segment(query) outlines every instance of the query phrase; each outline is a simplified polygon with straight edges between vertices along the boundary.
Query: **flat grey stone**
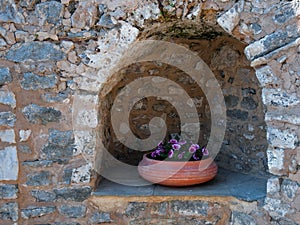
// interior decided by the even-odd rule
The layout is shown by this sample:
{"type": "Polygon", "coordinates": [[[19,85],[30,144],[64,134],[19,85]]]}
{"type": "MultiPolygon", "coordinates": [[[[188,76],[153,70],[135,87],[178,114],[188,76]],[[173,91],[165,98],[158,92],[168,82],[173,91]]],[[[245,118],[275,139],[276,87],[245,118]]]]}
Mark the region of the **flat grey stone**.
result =
{"type": "Polygon", "coordinates": [[[50,214],[56,211],[56,207],[52,206],[46,207],[45,206],[39,207],[35,207],[31,206],[33,207],[29,207],[25,209],[23,209],[21,210],[21,214],[22,218],[28,219],[30,218],[39,217],[50,214]]]}
{"type": "Polygon", "coordinates": [[[2,204],[0,206],[0,220],[8,220],[17,221],[18,219],[18,203],[12,202],[8,203],[2,204]]]}
{"type": "Polygon", "coordinates": [[[13,80],[8,67],[1,67],[0,70],[0,86],[1,86],[8,83],[12,82],[12,80],[13,80]]]}
{"type": "Polygon", "coordinates": [[[57,77],[55,74],[49,75],[41,76],[31,73],[25,73],[21,82],[21,87],[26,90],[33,90],[44,89],[53,88],[56,86],[57,82],[57,77]]]}
{"type": "Polygon", "coordinates": [[[0,22],[9,22],[18,23],[22,23],[24,22],[24,18],[22,14],[20,12],[19,13],[15,4],[15,1],[11,0],[0,0],[0,22]]]}
{"type": "Polygon", "coordinates": [[[61,205],[58,209],[60,214],[61,214],[69,218],[80,218],[85,216],[86,210],[86,206],[82,205],[76,206],[69,205],[63,204],[65,205],[61,205]]]}
{"type": "Polygon", "coordinates": [[[21,44],[22,45],[17,44],[15,45],[10,49],[6,55],[6,59],[15,62],[23,62],[27,60],[40,61],[44,61],[51,60],[55,61],[64,59],[66,57],[64,53],[60,50],[59,46],[56,45],[48,42],[40,42],[34,41],[36,42],[29,42],[21,44]]]}
{"type": "Polygon", "coordinates": [[[61,112],[50,107],[43,107],[35,104],[31,104],[26,106],[25,106],[22,111],[23,114],[27,120],[31,123],[36,124],[40,124],[45,125],[50,122],[59,122],[59,121],[61,117],[61,112]]]}
{"type": "Polygon", "coordinates": [[[138,187],[134,186],[121,185],[105,179],[102,180],[96,191],[91,194],[95,196],[232,196],[245,201],[253,201],[263,199],[266,195],[266,191],[267,177],[257,177],[220,168],[217,175],[213,180],[202,184],[186,187],[170,187],[158,185],[156,184],[138,187]]]}
{"type": "Polygon", "coordinates": [[[5,125],[11,127],[13,127],[16,121],[16,115],[11,112],[0,112],[0,126],[5,125]]]}
{"type": "Polygon", "coordinates": [[[18,179],[19,165],[18,160],[16,147],[14,146],[9,146],[3,149],[0,149],[0,181],[3,180],[16,180],[18,179]]]}
{"type": "Polygon", "coordinates": [[[16,199],[17,197],[18,190],[18,186],[13,184],[1,184],[0,187],[0,199],[16,199]]]}

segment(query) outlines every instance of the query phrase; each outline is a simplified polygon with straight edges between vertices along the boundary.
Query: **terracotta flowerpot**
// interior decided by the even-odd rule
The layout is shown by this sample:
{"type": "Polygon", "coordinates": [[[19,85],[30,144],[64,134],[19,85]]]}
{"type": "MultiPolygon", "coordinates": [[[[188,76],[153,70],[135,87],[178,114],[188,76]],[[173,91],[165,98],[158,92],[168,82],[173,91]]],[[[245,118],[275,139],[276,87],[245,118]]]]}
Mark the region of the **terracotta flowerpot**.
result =
{"type": "Polygon", "coordinates": [[[138,166],[138,171],[141,176],[148,181],[159,184],[169,186],[188,186],[203,183],[213,179],[216,175],[218,169],[216,164],[213,159],[209,158],[199,161],[178,162],[174,161],[162,161],[151,159],[145,154],[142,160],[138,166]]]}

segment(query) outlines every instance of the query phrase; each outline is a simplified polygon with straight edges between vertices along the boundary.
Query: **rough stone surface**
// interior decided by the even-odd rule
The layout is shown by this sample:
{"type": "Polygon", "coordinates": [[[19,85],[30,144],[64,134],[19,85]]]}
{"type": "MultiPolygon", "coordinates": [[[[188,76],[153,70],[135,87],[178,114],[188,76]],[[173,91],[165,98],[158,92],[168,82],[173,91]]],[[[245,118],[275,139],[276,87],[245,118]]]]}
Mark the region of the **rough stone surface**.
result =
{"type": "Polygon", "coordinates": [[[53,202],[56,198],[56,194],[52,192],[48,191],[38,190],[32,190],[31,193],[32,196],[35,197],[38,202],[53,202]]]}
{"type": "Polygon", "coordinates": [[[32,73],[25,73],[21,82],[21,87],[26,90],[33,90],[42,89],[53,88],[55,87],[57,83],[57,79],[56,75],[53,74],[53,75],[40,76],[32,73]]]}
{"type": "Polygon", "coordinates": [[[46,23],[56,25],[60,25],[62,21],[63,15],[63,5],[60,3],[56,1],[50,1],[42,3],[36,5],[35,13],[39,19],[40,23],[40,25],[45,25],[46,23]]]}
{"type": "Polygon", "coordinates": [[[231,108],[237,106],[239,101],[239,97],[238,96],[228,95],[229,96],[225,96],[224,98],[226,105],[226,107],[231,108]]]}
{"type": "Polygon", "coordinates": [[[26,106],[25,106],[22,111],[23,114],[28,121],[33,124],[40,124],[45,125],[50,122],[59,122],[59,121],[61,117],[61,112],[52,108],[48,107],[43,107],[35,104],[31,104],[26,106]]]}
{"type": "Polygon", "coordinates": [[[8,203],[0,204],[0,219],[2,220],[6,220],[17,221],[18,219],[18,204],[14,202],[12,202],[8,203]]]}
{"type": "Polygon", "coordinates": [[[17,154],[17,150],[16,147],[12,146],[10,146],[3,149],[0,149],[0,181],[3,180],[16,180],[18,179],[19,165],[17,154]]]}
{"type": "Polygon", "coordinates": [[[55,162],[62,162],[67,161],[71,159],[73,155],[74,145],[74,141],[73,132],[71,131],[61,131],[53,129],[49,129],[49,140],[47,144],[43,146],[42,150],[41,150],[47,160],[51,160],[55,162]]]}
{"type": "Polygon", "coordinates": [[[47,167],[52,166],[53,162],[54,161],[46,160],[36,160],[34,161],[26,161],[22,162],[22,165],[26,166],[35,167],[47,167]]]}
{"type": "Polygon", "coordinates": [[[65,54],[61,51],[57,45],[47,42],[29,42],[19,45],[14,45],[8,52],[6,56],[7,60],[13,61],[16,62],[23,62],[29,60],[38,61],[55,60],[53,61],[60,60],[61,60],[65,58],[65,54]]]}
{"type": "Polygon", "coordinates": [[[12,144],[12,143],[16,143],[15,138],[15,134],[13,129],[9,129],[7,130],[0,130],[0,141],[2,142],[6,142],[12,144]]]}
{"type": "Polygon", "coordinates": [[[80,206],[82,205],[77,206],[73,206],[67,205],[63,204],[65,205],[61,205],[58,209],[60,213],[61,214],[69,218],[80,218],[85,216],[86,210],[86,206],[80,206]]]}
{"type": "Polygon", "coordinates": [[[0,184],[0,199],[16,199],[17,197],[18,189],[17,185],[7,184],[0,184]]]}
{"type": "Polygon", "coordinates": [[[1,86],[8,83],[12,82],[12,79],[13,81],[10,71],[11,70],[7,67],[0,67],[0,86],[1,86]]]}
{"type": "Polygon", "coordinates": [[[178,214],[184,216],[200,216],[198,215],[206,216],[208,212],[207,211],[209,207],[209,206],[208,202],[200,201],[171,201],[170,204],[171,209],[174,214],[178,214]]]}
{"type": "Polygon", "coordinates": [[[107,223],[111,223],[112,221],[110,217],[110,214],[105,212],[97,212],[93,214],[90,219],[89,218],[90,223],[94,224],[107,223]]]}
{"type": "Polygon", "coordinates": [[[268,141],[272,146],[282,148],[286,148],[295,149],[298,141],[297,135],[293,131],[276,129],[276,128],[269,127],[268,130],[267,137],[268,141]]]}
{"type": "Polygon", "coordinates": [[[15,114],[14,114],[11,112],[0,112],[0,126],[3,125],[10,126],[8,127],[13,127],[16,121],[16,117],[15,114]]]}
{"type": "Polygon", "coordinates": [[[227,110],[227,116],[233,119],[241,120],[243,121],[247,120],[248,116],[248,112],[246,111],[244,111],[235,109],[233,110],[227,110]]]}
{"type": "Polygon", "coordinates": [[[9,22],[18,23],[22,23],[24,22],[24,18],[20,12],[18,12],[18,10],[14,1],[12,0],[1,0],[0,3],[0,22],[9,22]]]}
{"type": "Polygon", "coordinates": [[[251,225],[257,225],[257,224],[254,218],[251,216],[245,213],[236,211],[233,211],[232,213],[231,220],[231,224],[234,225],[240,225],[244,224],[251,225]]]}
{"type": "Polygon", "coordinates": [[[42,172],[37,172],[30,174],[27,175],[27,179],[26,184],[30,186],[43,186],[51,184],[51,173],[48,171],[40,171],[42,172]]]}
{"type": "Polygon", "coordinates": [[[248,110],[253,110],[257,108],[258,107],[258,103],[251,97],[244,97],[241,102],[241,107],[248,110]]]}
{"type": "Polygon", "coordinates": [[[97,8],[94,2],[95,1],[81,1],[75,11],[71,18],[72,26],[76,28],[87,29],[88,29],[93,26],[96,22],[97,14],[97,8]]]}
{"type": "Polygon", "coordinates": [[[0,104],[8,105],[13,108],[17,107],[16,106],[16,101],[14,93],[10,91],[2,89],[0,89],[0,104]]]}
{"type": "Polygon", "coordinates": [[[76,187],[68,188],[54,189],[54,191],[58,198],[66,200],[74,201],[78,202],[82,202],[83,201],[89,197],[91,193],[91,188],[87,186],[83,186],[85,187],[76,187]]]}
{"type": "Polygon", "coordinates": [[[36,207],[32,206],[21,210],[21,214],[22,218],[29,219],[29,218],[42,217],[42,216],[50,214],[55,212],[56,208],[57,207],[52,206],[48,206],[36,207]]]}

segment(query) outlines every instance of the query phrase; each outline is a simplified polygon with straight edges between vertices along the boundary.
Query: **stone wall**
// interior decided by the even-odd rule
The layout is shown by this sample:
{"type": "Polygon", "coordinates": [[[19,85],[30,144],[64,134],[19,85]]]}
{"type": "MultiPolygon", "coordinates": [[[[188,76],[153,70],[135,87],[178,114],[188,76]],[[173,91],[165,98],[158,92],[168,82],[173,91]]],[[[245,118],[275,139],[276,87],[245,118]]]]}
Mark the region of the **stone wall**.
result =
{"type": "MultiPolygon", "coordinates": [[[[175,218],[170,223],[182,223],[185,216],[184,223],[202,224],[205,220],[213,224],[296,224],[300,222],[299,126],[300,101],[299,86],[299,39],[299,10],[295,6],[299,1],[281,1],[277,0],[263,1],[233,1],[227,0],[203,1],[118,1],[98,0],[84,1],[64,0],[58,1],[0,0],[0,180],[0,224],[96,224],[103,223],[122,224],[114,221],[131,221],[127,218],[141,218],[132,224],[145,224],[144,213],[138,211],[146,208],[149,223],[158,223],[164,216],[154,216],[161,213],[175,218]],[[115,208],[100,208],[90,196],[97,179],[95,169],[100,166],[102,145],[97,132],[106,115],[101,109],[105,108],[101,100],[119,82],[118,77],[113,75],[112,70],[130,44],[139,39],[152,36],[161,24],[173,24],[181,23],[181,29],[169,30],[170,36],[183,35],[200,39],[203,33],[211,28],[218,33],[222,31],[221,27],[235,38],[247,44],[244,53],[254,69],[262,91],[256,91],[256,98],[261,99],[265,107],[266,137],[268,142],[267,153],[268,169],[272,176],[268,182],[266,199],[262,202],[253,202],[254,208],[245,207],[246,202],[237,202],[235,208],[220,199],[210,200],[177,199],[173,201],[161,200],[161,206],[151,200],[147,203],[129,203],[118,211],[118,203],[104,201],[100,204],[115,204],[115,208]],[[225,209],[227,217],[219,219],[217,208],[225,209]]],[[[246,96],[239,96],[240,98],[253,97],[250,89],[246,96]]],[[[243,99],[239,99],[241,108],[243,99]]],[[[250,108],[244,112],[252,112],[250,108]]]]}

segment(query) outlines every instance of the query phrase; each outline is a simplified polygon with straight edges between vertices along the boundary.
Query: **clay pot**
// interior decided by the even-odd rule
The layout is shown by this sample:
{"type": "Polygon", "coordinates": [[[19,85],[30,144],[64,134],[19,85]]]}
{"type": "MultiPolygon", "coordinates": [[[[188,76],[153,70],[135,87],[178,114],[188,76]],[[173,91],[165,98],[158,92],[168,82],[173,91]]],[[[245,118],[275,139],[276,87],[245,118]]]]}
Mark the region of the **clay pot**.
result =
{"type": "Polygon", "coordinates": [[[203,183],[213,179],[216,175],[218,169],[216,164],[213,159],[209,158],[199,161],[178,162],[176,161],[162,161],[151,159],[145,154],[142,160],[138,166],[138,171],[141,176],[148,181],[159,184],[167,186],[188,186],[203,183]]]}

